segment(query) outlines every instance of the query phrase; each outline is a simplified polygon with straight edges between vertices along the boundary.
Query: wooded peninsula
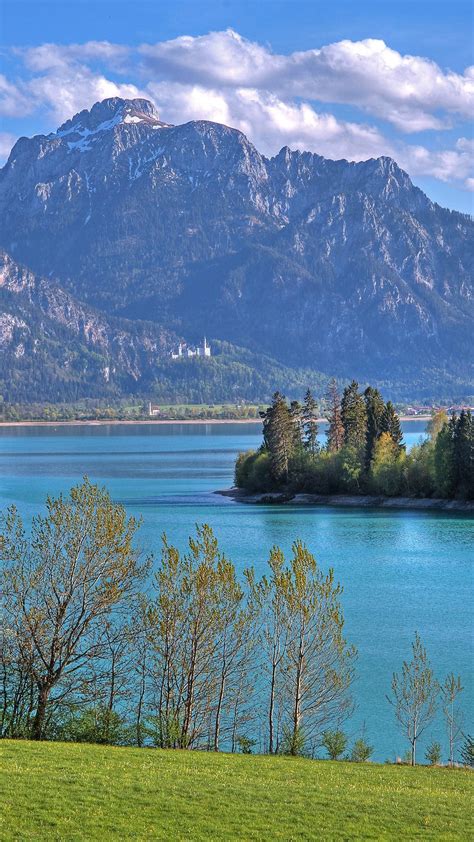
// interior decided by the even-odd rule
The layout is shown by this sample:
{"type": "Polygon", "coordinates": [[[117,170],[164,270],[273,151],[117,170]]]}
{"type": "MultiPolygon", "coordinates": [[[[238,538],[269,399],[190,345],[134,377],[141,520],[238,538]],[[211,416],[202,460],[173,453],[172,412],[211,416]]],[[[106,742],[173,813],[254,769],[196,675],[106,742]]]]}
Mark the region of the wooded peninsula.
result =
{"type": "Polygon", "coordinates": [[[391,401],[385,402],[380,392],[369,385],[362,393],[355,379],[340,394],[335,380],[329,384],[326,400],[328,425],[325,445],[321,446],[318,440],[317,402],[308,388],[302,405],[299,401],[288,402],[280,392],[275,393],[271,404],[261,415],[263,423],[263,442],[258,450],[240,454],[235,465],[235,483],[237,488],[254,494],[279,492],[283,495],[305,494],[322,495],[372,495],[390,498],[401,497],[469,501],[474,499],[474,427],[470,410],[448,416],[444,409],[434,412],[428,424],[428,438],[407,452],[398,415],[391,401]]]}

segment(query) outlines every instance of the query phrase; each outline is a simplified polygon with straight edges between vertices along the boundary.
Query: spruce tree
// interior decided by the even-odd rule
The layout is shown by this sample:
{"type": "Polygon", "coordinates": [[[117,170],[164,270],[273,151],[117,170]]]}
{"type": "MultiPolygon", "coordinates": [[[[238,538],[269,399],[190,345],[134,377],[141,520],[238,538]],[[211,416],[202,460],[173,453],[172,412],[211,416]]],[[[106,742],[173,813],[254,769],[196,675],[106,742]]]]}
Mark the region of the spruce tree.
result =
{"type": "Polygon", "coordinates": [[[382,417],[385,407],[383,399],[379,391],[375,388],[368,386],[364,393],[367,417],[366,437],[365,460],[365,465],[366,471],[369,471],[374,452],[375,444],[381,433],[381,423],[382,417]]]}
{"type": "Polygon", "coordinates": [[[456,428],[454,438],[454,465],[455,491],[458,496],[469,499],[472,499],[474,495],[474,429],[471,412],[462,410],[456,423],[456,428]]]}
{"type": "Polygon", "coordinates": [[[463,763],[467,766],[474,767],[474,738],[469,734],[464,735],[464,742],[461,748],[461,758],[463,763]]]}
{"type": "Polygon", "coordinates": [[[353,448],[361,454],[365,449],[366,439],[367,414],[365,402],[363,397],[360,393],[357,381],[353,380],[344,390],[341,405],[341,414],[344,431],[344,444],[353,448]]]}
{"type": "Polygon", "coordinates": [[[303,441],[305,450],[312,455],[318,452],[319,448],[317,437],[318,435],[317,412],[318,412],[317,404],[309,387],[306,392],[304,400],[302,417],[303,421],[303,441]]]}
{"type": "Polygon", "coordinates": [[[291,402],[289,411],[293,427],[293,433],[294,449],[299,452],[303,446],[304,427],[303,414],[303,408],[297,399],[291,402]]]}
{"type": "Polygon", "coordinates": [[[327,450],[333,453],[339,451],[344,443],[344,429],[342,421],[340,396],[338,390],[336,380],[333,378],[329,383],[326,395],[326,400],[328,407],[328,413],[327,418],[328,422],[327,439],[327,450]]]}
{"type": "Polygon", "coordinates": [[[449,421],[439,432],[436,439],[434,456],[436,487],[436,493],[443,497],[450,498],[455,496],[457,481],[455,459],[457,424],[454,412],[449,421]]]}
{"type": "Polygon", "coordinates": [[[387,401],[381,417],[380,426],[380,433],[386,432],[389,433],[394,443],[397,447],[399,452],[404,449],[403,440],[403,435],[400,424],[399,418],[391,401],[387,401]]]}
{"type": "Polygon", "coordinates": [[[272,474],[277,483],[286,482],[288,478],[288,470],[289,460],[295,449],[294,423],[285,398],[280,392],[275,392],[271,406],[262,414],[263,422],[263,432],[265,447],[269,454],[272,474]]]}

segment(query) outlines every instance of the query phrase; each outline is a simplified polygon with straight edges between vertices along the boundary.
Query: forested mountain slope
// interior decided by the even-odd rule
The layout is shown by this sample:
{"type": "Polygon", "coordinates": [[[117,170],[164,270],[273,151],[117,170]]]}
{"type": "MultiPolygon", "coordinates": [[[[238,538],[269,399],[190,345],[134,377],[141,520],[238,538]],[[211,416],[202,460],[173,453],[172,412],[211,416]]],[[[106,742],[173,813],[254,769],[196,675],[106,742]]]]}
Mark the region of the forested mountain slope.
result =
{"type": "MultiPolygon", "coordinates": [[[[250,352],[257,373],[262,354],[288,369],[309,369],[343,377],[355,376],[388,384],[392,395],[467,395],[473,379],[472,328],[473,317],[472,248],[474,226],[468,217],[433,204],[389,157],[358,163],[328,160],[311,153],[283,149],[273,159],[263,157],[239,130],[199,120],[176,127],[161,123],[149,101],[114,98],[83,111],[52,134],[19,139],[0,175],[1,246],[40,277],[50,277],[105,320],[118,317],[133,321],[138,335],[153,335],[157,354],[169,354],[165,336],[197,341],[205,333],[212,342],[226,341],[250,352]]],[[[124,393],[131,383],[119,376],[116,389],[124,393]]]]}

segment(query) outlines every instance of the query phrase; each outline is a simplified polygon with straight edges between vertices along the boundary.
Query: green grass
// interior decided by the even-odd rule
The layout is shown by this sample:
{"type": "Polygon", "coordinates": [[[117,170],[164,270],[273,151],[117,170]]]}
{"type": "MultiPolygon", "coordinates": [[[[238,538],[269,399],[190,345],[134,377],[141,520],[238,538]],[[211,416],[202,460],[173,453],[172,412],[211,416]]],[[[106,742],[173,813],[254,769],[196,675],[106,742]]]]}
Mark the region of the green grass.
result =
{"type": "Polygon", "coordinates": [[[470,823],[474,777],[470,771],[306,760],[281,757],[250,756],[105,747],[90,745],[5,741],[0,744],[1,767],[0,786],[0,840],[130,840],[325,840],[375,839],[408,840],[420,839],[453,840],[472,839],[470,823]]]}

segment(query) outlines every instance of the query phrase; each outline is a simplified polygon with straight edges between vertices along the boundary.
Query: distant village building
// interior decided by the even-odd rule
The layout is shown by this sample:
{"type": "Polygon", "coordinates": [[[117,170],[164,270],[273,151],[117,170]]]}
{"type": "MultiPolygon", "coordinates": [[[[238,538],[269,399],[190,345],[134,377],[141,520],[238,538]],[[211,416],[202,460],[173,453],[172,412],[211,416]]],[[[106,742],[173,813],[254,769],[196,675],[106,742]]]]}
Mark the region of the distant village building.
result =
{"type": "Polygon", "coordinates": [[[184,343],[179,343],[177,350],[173,350],[171,353],[171,358],[174,359],[198,357],[211,357],[211,349],[207,342],[206,337],[204,337],[203,345],[194,346],[190,346],[184,343]]]}

